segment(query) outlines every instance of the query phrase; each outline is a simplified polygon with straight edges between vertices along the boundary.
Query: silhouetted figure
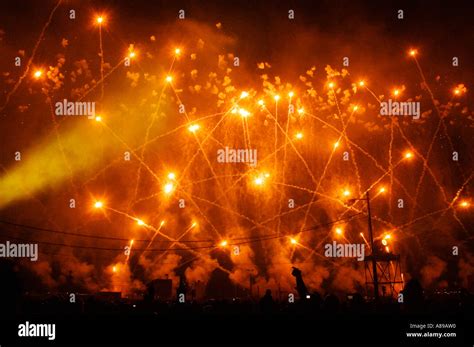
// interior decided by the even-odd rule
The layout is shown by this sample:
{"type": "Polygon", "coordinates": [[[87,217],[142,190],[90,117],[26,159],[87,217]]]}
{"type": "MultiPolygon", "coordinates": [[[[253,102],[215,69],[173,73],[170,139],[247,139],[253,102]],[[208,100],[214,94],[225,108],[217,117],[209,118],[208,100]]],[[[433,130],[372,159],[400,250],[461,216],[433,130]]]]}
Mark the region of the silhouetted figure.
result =
{"type": "Polygon", "coordinates": [[[358,293],[354,293],[353,296],[351,304],[351,309],[358,312],[364,310],[365,306],[365,301],[362,295],[358,293]]]}
{"type": "Polygon", "coordinates": [[[308,291],[302,277],[302,273],[300,269],[293,267],[292,274],[296,279],[296,285],[295,289],[296,289],[301,299],[305,300],[308,294],[308,291]]]}
{"type": "Polygon", "coordinates": [[[152,282],[150,282],[147,286],[147,290],[145,295],[144,296],[144,300],[147,304],[151,304],[154,301],[155,297],[155,290],[154,286],[152,282]]]}
{"type": "Polygon", "coordinates": [[[321,306],[323,301],[321,295],[317,292],[315,292],[311,294],[309,302],[310,302],[310,306],[313,311],[318,310],[320,310],[321,306]]]}
{"type": "Polygon", "coordinates": [[[330,294],[325,297],[323,305],[324,311],[328,313],[335,313],[339,311],[339,300],[336,295],[330,294]]]}
{"type": "Polygon", "coordinates": [[[196,283],[194,283],[191,289],[191,300],[194,301],[196,300],[196,283]]]}
{"type": "Polygon", "coordinates": [[[423,294],[423,289],[420,283],[417,279],[411,279],[407,283],[402,291],[403,295],[403,301],[407,309],[411,311],[417,311],[422,309],[424,299],[423,294]]]}
{"type": "Polygon", "coordinates": [[[274,301],[270,289],[267,289],[265,295],[261,298],[260,303],[260,308],[263,313],[268,313],[273,312],[274,308],[274,301]]]}
{"type": "Polygon", "coordinates": [[[20,307],[21,301],[22,289],[21,282],[19,278],[13,262],[8,260],[0,260],[0,276],[1,280],[0,291],[0,318],[10,318],[17,313],[20,307]]]}
{"type": "Polygon", "coordinates": [[[177,289],[178,302],[180,299],[180,297],[183,297],[181,294],[185,294],[184,295],[185,298],[187,290],[187,285],[185,280],[183,276],[181,276],[180,279],[179,287],[177,289]]]}

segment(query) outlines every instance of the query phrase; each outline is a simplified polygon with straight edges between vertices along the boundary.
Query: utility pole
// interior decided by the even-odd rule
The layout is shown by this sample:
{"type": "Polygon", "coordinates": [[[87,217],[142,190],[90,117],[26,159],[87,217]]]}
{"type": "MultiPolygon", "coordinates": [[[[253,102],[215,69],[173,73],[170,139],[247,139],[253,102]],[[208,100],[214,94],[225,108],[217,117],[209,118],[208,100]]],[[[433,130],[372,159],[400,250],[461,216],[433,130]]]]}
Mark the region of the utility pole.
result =
{"type": "Polygon", "coordinates": [[[372,270],[373,274],[374,290],[374,297],[376,304],[378,301],[379,296],[378,287],[377,264],[376,257],[376,252],[377,252],[374,246],[373,234],[371,216],[370,202],[369,191],[367,191],[366,194],[366,199],[368,214],[368,226],[369,236],[372,254],[372,270]]]}

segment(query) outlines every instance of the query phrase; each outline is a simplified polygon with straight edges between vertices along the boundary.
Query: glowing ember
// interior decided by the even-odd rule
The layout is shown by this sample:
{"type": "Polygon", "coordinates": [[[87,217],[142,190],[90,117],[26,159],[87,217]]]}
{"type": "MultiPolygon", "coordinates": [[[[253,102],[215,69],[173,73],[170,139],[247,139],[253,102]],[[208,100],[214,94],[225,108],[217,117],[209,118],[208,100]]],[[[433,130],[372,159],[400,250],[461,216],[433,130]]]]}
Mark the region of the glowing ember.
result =
{"type": "Polygon", "coordinates": [[[189,131],[193,133],[197,131],[200,127],[198,124],[192,124],[194,125],[190,125],[188,128],[189,131]]]}
{"type": "Polygon", "coordinates": [[[166,183],[164,187],[164,191],[166,194],[170,194],[174,189],[174,185],[171,183],[166,183]]]}

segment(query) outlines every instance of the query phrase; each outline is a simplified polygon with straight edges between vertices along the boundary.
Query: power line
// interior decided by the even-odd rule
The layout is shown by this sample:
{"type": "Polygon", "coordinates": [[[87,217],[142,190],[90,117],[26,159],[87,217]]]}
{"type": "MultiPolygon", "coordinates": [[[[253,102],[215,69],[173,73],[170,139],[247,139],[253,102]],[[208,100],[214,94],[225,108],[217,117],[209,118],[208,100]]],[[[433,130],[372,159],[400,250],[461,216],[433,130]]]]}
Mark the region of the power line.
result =
{"type": "Polygon", "coordinates": [[[311,231],[326,227],[335,224],[340,223],[338,222],[348,221],[359,215],[364,214],[361,212],[350,216],[336,220],[309,227],[297,232],[289,233],[286,234],[282,236],[282,234],[278,235],[278,233],[267,234],[251,237],[253,236],[245,237],[233,238],[230,240],[247,240],[259,238],[263,238],[275,236],[281,237],[285,237],[290,235],[294,235],[303,232],[311,231]]]}
{"type": "MultiPolygon", "coordinates": [[[[29,225],[2,220],[0,220],[0,223],[17,227],[22,228],[53,233],[78,237],[107,240],[116,241],[122,241],[129,242],[131,238],[121,238],[108,236],[90,235],[46,228],[29,225]]],[[[216,241],[211,239],[191,240],[158,240],[154,239],[134,239],[134,242],[149,242],[153,241],[158,242],[163,242],[196,243],[213,243],[216,241]]],[[[319,229],[343,221],[349,220],[363,213],[358,213],[347,217],[310,227],[304,229],[300,232],[304,232],[319,229]]],[[[240,240],[263,239],[278,235],[276,232],[271,234],[265,234],[252,237],[252,236],[247,237],[231,238],[228,240],[240,240]]],[[[295,232],[283,236],[283,237],[295,234],[299,232],[295,232]]]]}
{"type": "MultiPolygon", "coordinates": [[[[43,244],[53,246],[57,246],[81,249],[89,249],[103,251],[110,251],[123,252],[125,248],[116,248],[92,246],[68,244],[30,239],[23,238],[4,234],[0,234],[0,236],[26,242],[43,244]]],[[[0,220],[1,223],[18,227],[67,235],[74,236],[98,239],[115,240],[130,242],[130,239],[126,239],[111,237],[87,235],[38,227],[3,221],[0,220]]],[[[215,245],[205,246],[199,246],[184,248],[174,248],[170,247],[166,248],[147,248],[143,249],[131,247],[134,251],[143,252],[157,252],[180,251],[188,251],[210,249],[214,249],[219,247],[217,243],[213,240],[195,240],[192,242],[213,242],[215,245]]],[[[234,246],[262,241],[267,241],[280,238],[284,238],[299,233],[295,232],[282,235],[278,235],[277,233],[245,238],[236,238],[230,239],[238,242],[233,243],[229,243],[229,246],[234,246]]],[[[300,232],[309,231],[323,228],[336,223],[349,220],[361,214],[359,213],[341,219],[321,224],[304,229],[300,232]]],[[[175,241],[166,241],[169,242],[173,242],[180,243],[184,241],[177,240],[175,241]]],[[[139,240],[142,241],[153,241],[150,239],[148,240],[139,240]]]]}
{"type": "MultiPolygon", "coordinates": [[[[91,235],[69,232],[58,230],[51,229],[38,227],[34,226],[17,223],[10,222],[8,221],[0,220],[0,223],[17,227],[47,232],[66,235],[78,237],[82,237],[87,238],[108,240],[117,241],[124,241],[128,242],[131,240],[128,238],[122,238],[105,236],[91,235]]],[[[190,243],[197,242],[214,242],[214,240],[208,239],[206,240],[186,240],[178,241],[183,243],[190,242],[190,243]]],[[[155,239],[134,239],[134,242],[148,242],[155,241],[155,239]]],[[[162,242],[174,242],[176,241],[164,240],[159,241],[162,242]]]]}
{"type": "MultiPolygon", "coordinates": [[[[44,244],[54,246],[60,246],[73,248],[86,249],[100,250],[105,251],[124,251],[124,248],[111,248],[92,246],[79,245],[75,245],[43,241],[28,239],[2,234],[0,236],[22,241],[34,243],[44,244]]],[[[154,249],[150,248],[146,249],[133,248],[131,249],[135,251],[150,252],[166,252],[171,250],[180,251],[187,251],[199,249],[211,249],[217,246],[199,246],[201,247],[178,248],[174,248],[154,249]]]]}

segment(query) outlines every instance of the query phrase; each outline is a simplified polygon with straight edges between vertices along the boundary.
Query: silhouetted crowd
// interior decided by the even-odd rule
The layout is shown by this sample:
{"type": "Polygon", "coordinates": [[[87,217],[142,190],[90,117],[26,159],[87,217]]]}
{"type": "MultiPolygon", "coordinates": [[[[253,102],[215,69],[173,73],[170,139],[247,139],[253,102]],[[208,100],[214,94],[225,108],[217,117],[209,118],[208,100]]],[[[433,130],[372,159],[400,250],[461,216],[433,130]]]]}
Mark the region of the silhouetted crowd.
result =
{"type": "Polygon", "coordinates": [[[376,304],[371,298],[365,298],[359,292],[346,295],[344,299],[331,293],[323,295],[316,293],[309,293],[301,277],[301,273],[294,269],[293,274],[296,278],[296,296],[294,301],[288,300],[275,300],[269,288],[261,298],[246,297],[242,298],[193,300],[191,294],[187,295],[183,303],[178,300],[179,292],[183,290],[183,286],[179,286],[176,298],[172,300],[156,300],[149,297],[145,294],[142,298],[133,299],[116,297],[100,298],[90,294],[76,294],[72,304],[70,293],[65,292],[34,295],[23,290],[14,272],[0,268],[0,274],[2,281],[0,288],[0,317],[8,319],[16,315],[41,314],[50,315],[60,314],[72,315],[107,314],[142,315],[183,315],[245,314],[266,316],[291,315],[302,314],[317,318],[323,318],[329,315],[348,314],[370,314],[375,312],[393,314],[437,312],[473,312],[473,295],[464,289],[443,293],[433,293],[426,295],[418,281],[414,278],[406,284],[403,292],[403,302],[401,303],[395,298],[382,296],[376,304]]]}

